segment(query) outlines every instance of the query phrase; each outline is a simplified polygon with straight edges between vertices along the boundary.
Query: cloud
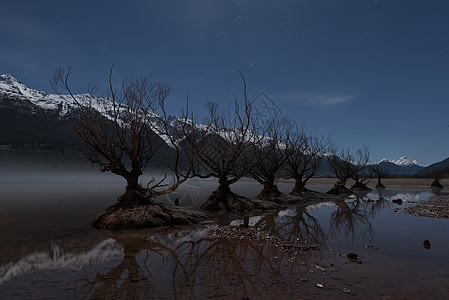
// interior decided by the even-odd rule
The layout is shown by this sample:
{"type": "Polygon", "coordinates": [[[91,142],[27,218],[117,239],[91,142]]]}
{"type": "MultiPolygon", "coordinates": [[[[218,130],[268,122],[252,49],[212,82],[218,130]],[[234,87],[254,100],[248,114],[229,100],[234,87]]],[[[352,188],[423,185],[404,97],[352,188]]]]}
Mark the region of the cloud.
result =
{"type": "Polygon", "coordinates": [[[304,92],[292,94],[285,98],[297,100],[310,105],[318,106],[322,107],[333,106],[345,103],[354,99],[357,97],[356,95],[342,92],[334,91],[329,92],[316,91],[304,92]]]}

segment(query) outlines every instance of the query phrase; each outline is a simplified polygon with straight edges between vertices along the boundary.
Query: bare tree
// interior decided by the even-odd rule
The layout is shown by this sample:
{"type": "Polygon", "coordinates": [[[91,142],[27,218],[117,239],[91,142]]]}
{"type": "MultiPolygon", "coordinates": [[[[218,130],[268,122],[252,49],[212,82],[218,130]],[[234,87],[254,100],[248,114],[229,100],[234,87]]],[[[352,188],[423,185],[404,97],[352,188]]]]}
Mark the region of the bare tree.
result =
{"type": "Polygon", "coordinates": [[[389,171],[377,164],[372,164],[374,165],[370,165],[369,168],[372,173],[377,179],[376,189],[377,188],[385,188],[384,184],[382,184],[381,179],[386,177],[389,176],[389,171]]]}
{"type": "Polygon", "coordinates": [[[347,150],[342,149],[341,154],[337,156],[337,151],[335,147],[332,147],[329,152],[328,161],[331,172],[335,175],[338,180],[334,187],[326,193],[333,194],[337,195],[347,193],[351,193],[351,191],[345,187],[347,181],[351,176],[351,154],[349,153],[349,149],[347,150]]]}
{"type": "Polygon", "coordinates": [[[216,103],[210,102],[207,104],[208,114],[207,118],[202,126],[202,134],[196,131],[197,135],[185,135],[191,147],[195,149],[203,168],[203,173],[197,175],[204,178],[211,177],[218,178],[218,187],[210,196],[202,206],[204,210],[212,211],[220,209],[221,204],[226,210],[231,211],[230,201],[238,201],[240,205],[245,205],[243,200],[231,191],[230,186],[248,173],[249,169],[252,165],[252,158],[248,155],[249,149],[255,145],[262,137],[258,134],[253,115],[253,109],[252,102],[247,96],[247,90],[245,80],[242,75],[243,87],[243,105],[242,107],[236,99],[228,110],[223,112],[219,111],[216,103]]]}
{"type": "Polygon", "coordinates": [[[368,146],[365,145],[362,149],[357,150],[355,154],[352,158],[352,164],[351,177],[355,182],[351,188],[353,190],[367,191],[370,190],[366,185],[367,181],[371,180],[371,174],[367,165],[369,160],[370,152],[368,146]]]}
{"type": "MultiPolygon", "coordinates": [[[[53,87],[57,91],[61,89],[69,93],[71,99],[76,103],[79,113],[79,119],[73,128],[90,149],[87,159],[93,164],[98,166],[102,172],[111,172],[123,177],[127,183],[125,193],[118,198],[118,203],[127,204],[139,202],[151,203],[150,198],[173,191],[182,183],[193,175],[192,157],[186,149],[182,149],[185,155],[181,155],[181,148],[179,142],[179,135],[169,130],[165,106],[165,102],[171,90],[170,84],[158,81],[151,81],[150,76],[135,80],[123,80],[120,88],[117,92],[112,85],[112,67],[109,76],[109,82],[107,96],[103,98],[92,97],[86,102],[82,96],[75,95],[70,88],[69,81],[72,72],[70,67],[66,69],[61,68],[57,69],[51,82],[53,87]],[[173,158],[170,167],[174,174],[175,181],[169,185],[165,184],[163,179],[159,181],[151,180],[144,189],[139,183],[139,179],[146,167],[150,165],[155,154],[164,144],[163,137],[172,150],[173,158]]],[[[188,125],[188,119],[181,120],[183,131],[188,125]]]]}
{"type": "Polygon", "coordinates": [[[435,180],[431,183],[431,188],[436,189],[442,189],[443,187],[443,185],[439,181],[449,174],[449,168],[436,168],[431,170],[427,173],[435,180]]]}
{"type": "Polygon", "coordinates": [[[322,162],[324,152],[331,143],[330,140],[323,137],[319,138],[315,136],[308,136],[301,128],[300,130],[296,125],[294,131],[287,140],[286,150],[289,154],[285,163],[284,168],[288,175],[287,179],[291,178],[295,180],[294,186],[290,194],[297,196],[301,195],[306,190],[305,186],[308,180],[314,176],[315,176],[322,162]]]}
{"type": "Polygon", "coordinates": [[[252,178],[253,178],[263,186],[263,189],[256,198],[269,200],[281,196],[281,194],[275,182],[279,171],[291,153],[287,151],[285,142],[289,139],[291,123],[284,119],[278,119],[278,114],[273,114],[271,120],[267,120],[265,131],[265,138],[259,139],[257,144],[252,147],[251,156],[254,165],[249,172],[252,178]]]}
{"type": "Polygon", "coordinates": [[[355,154],[352,154],[349,149],[342,149],[340,156],[336,154],[336,148],[332,149],[331,154],[328,158],[330,169],[338,179],[337,184],[327,193],[334,194],[348,193],[352,192],[345,187],[348,179],[353,179],[355,182],[351,189],[364,190],[370,190],[366,186],[366,182],[370,177],[369,172],[367,172],[366,166],[369,160],[369,149],[365,146],[361,149],[357,150],[355,154]]]}

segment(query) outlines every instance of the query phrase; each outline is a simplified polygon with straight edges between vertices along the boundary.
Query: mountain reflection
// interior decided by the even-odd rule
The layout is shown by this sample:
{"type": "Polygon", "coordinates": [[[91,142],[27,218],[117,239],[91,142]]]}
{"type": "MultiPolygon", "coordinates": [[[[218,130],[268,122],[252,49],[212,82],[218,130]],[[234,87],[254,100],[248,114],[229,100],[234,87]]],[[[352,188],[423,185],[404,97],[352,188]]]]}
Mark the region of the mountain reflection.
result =
{"type": "Polygon", "coordinates": [[[0,285],[16,276],[22,275],[41,270],[56,269],[79,270],[85,267],[100,265],[110,260],[120,258],[122,254],[122,248],[112,239],[108,239],[101,242],[89,251],[78,254],[70,253],[64,253],[64,251],[56,245],[52,245],[52,251],[41,251],[32,253],[25,256],[16,262],[10,262],[0,267],[0,285]]]}

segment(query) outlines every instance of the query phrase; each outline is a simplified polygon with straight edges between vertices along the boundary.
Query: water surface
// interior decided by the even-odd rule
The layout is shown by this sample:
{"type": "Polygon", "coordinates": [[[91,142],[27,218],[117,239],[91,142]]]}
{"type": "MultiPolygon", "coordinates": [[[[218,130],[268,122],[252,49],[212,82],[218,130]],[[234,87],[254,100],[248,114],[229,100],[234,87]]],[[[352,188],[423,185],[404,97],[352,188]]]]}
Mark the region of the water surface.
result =
{"type": "MultiPolygon", "coordinates": [[[[32,175],[20,179],[4,176],[0,184],[0,299],[52,298],[57,299],[108,299],[112,298],[199,299],[211,298],[256,299],[319,299],[323,298],[344,299],[380,299],[394,296],[420,299],[425,297],[444,298],[449,291],[446,284],[449,273],[449,221],[410,216],[402,213],[402,208],[433,197],[429,190],[386,189],[381,193],[375,191],[370,193],[307,206],[292,207],[280,212],[252,216],[249,224],[280,238],[281,242],[251,241],[234,238],[214,236],[208,233],[219,225],[213,223],[189,228],[182,227],[114,233],[96,231],[89,225],[94,217],[114,201],[123,191],[124,182],[120,178],[87,174],[32,175]],[[348,260],[347,253],[356,253],[359,263],[348,260]],[[404,200],[401,206],[391,202],[398,198],[404,200]],[[422,245],[425,240],[431,241],[429,250],[422,245]]],[[[212,180],[191,180],[174,194],[157,199],[171,203],[177,197],[184,206],[197,209],[217,184],[212,180]]],[[[257,184],[243,180],[232,187],[234,191],[252,198],[262,189],[257,184]]],[[[292,188],[290,184],[281,184],[280,189],[286,193],[292,188]]],[[[314,190],[325,191],[329,186],[310,186],[314,190]]],[[[233,220],[230,225],[237,227],[243,220],[233,220]]]]}

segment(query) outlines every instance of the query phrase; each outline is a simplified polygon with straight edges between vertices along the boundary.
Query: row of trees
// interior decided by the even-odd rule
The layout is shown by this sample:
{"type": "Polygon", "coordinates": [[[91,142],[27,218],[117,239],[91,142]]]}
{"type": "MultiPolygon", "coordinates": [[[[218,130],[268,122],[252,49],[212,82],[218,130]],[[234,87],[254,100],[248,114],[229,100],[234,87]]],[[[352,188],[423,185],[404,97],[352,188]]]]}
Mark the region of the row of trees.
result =
{"type": "Polygon", "coordinates": [[[230,186],[245,176],[250,176],[263,185],[263,191],[258,195],[258,199],[271,199],[282,196],[276,185],[276,178],[283,177],[294,179],[295,183],[291,195],[299,195],[304,191],[307,181],[316,174],[326,153],[332,153],[327,157],[332,170],[340,182],[336,186],[344,186],[350,177],[356,181],[355,187],[361,187],[367,178],[365,170],[369,157],[369,151],[366,147],[353,155],[347,149],[338,154],[330,139],[307,134],[305,130],[290,121],[280,117],[280,112],[273,106],[271,115],[261,120],[254,110],[254,101],[248,97],[245,79],[241,75],[243,87],[243,102],[235,101],[225,110],[220,110],[217,104],[212,102],[207,103],[207,118],[199,123],[194,113],[188,106],[175,121],[166,112],[166,100],[171,90],[170,85],[147,77],[136,80],[123,80],[119,90],[115,90],[112,83],[112,68],[109,77],[109,89],[106,97],[84,103],[82,97],[74,94],[69,85],[71,69],[57,69],[51,83],[55,91],[64,90],[78,106],[79,120],[73,127],[91,150],[87,157],[90,162],[96,165],[104,172],[108,171],[123,177],[127,183],[125,193],[117,200],[124,205],[134,205],[138,203],[150,203],[154,197],[174,191],[180,184],[195,176],[202,178],[213,177],[218,178],[218,189],[213,192],[204,205],[205,210],[216,210],[220,205],[230,211],[230,201],[244,201],[230,190],[230,186]],[[173,183],[167,184],[165,178],[159,181],[153,179],[143,187],[139,184],[139,178],[147,167],[154,163],[155,153],[164,149],[169,145],[170,162],[169,166],[175,179],[173,183]]]}

